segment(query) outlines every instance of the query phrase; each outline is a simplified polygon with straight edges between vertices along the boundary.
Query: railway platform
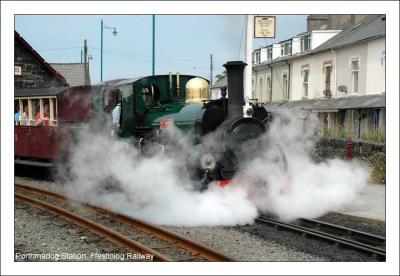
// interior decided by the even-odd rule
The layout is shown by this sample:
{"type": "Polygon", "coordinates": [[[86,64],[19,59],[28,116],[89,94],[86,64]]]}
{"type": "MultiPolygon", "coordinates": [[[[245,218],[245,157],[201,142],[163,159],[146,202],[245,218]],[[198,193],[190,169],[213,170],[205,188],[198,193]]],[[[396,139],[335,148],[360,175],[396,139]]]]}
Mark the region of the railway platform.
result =
{"type": "Polygon", "coordinates": [[[386,184],[368,183],[353,202],[344,206],[337,211],[337,213],[340,213],[353,216],[365,218],[382,221],[385,222],[385,198],[386,184]]]}

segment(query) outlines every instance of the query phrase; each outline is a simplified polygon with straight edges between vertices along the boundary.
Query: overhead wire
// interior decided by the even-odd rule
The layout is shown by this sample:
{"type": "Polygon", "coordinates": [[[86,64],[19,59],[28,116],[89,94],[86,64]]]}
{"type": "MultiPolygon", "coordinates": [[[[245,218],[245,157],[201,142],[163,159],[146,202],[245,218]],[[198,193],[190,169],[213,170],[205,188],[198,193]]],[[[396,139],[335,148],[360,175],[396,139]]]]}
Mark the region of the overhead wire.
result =
{"type": "Polygon", "coordinates": [[[246,17],[244,15],[244,18],[242,30],[240,42],[239,46],[238,57],[238,61],[240,58],[240,54],[241,48],[243,37],[245,26],[246,21],[246,17]]]}

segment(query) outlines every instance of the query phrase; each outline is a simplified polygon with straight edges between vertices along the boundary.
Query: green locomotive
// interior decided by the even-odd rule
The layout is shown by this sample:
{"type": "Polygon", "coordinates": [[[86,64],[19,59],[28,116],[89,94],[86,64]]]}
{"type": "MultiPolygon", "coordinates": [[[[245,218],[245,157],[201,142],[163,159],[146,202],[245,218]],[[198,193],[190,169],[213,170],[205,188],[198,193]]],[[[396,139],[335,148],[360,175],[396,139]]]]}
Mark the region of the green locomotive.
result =
{"type": "Polygon", "coordinates": [[[172,126],[176,127],[184,134],[192,134],[194,139],[193,143],[198,145],[193,147],[194,163],[198,174],[205,181],[231,179],[240,162],[238,150],[245,143],[252,141],[265,131],[269,115],[265,109],[256,105],[244,101],[243,90],[243,70],[246,64],[240,61],[233,61],[223,65],[227,68],[229,98],[226,97],[226,92],[222,91],[221,99],[209,100],[209,84],[205,79],[195,76],[174,74],[151,76],[141,78],[117,80],[104,82],[94,87],[102,96],[103,110],[110,114],[117,102],[121,103],[120,127],[117,135],[122,138],[133,138],[134,142],[141,150],[150,144],[159,144],[163,148],[163,132],[172,126]],[[214,138],[217,142],[210,146],[202,142],[202,138],[218,129],[214,138]]]}

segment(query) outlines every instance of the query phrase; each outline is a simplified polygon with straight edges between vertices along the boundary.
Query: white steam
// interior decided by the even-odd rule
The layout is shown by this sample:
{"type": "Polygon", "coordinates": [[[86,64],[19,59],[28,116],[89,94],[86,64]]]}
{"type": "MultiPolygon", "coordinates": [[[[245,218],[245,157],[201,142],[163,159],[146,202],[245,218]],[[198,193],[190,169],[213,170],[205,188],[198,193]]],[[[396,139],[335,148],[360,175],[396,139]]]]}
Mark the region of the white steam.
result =
{"type": "Polygon", "coordinates": [[[268,132],[258,141],[261,146],[258,150],[241,149],[246,155],[247,163],[242,165],[232,184],[221,188],[215,183],[211,183],[208,189],[202,192],[195,188],[196,183],[191,179],[190,174],[186,169],[187,158],[192,148],[191,143],[177,129],[169,134],[175,144],[171,154],[158,153],[150,157],[144,157],[125,141],[96,133],[82,132],[79,136],[79,143],[72,152],[70,162],[71,179],[66,186],[67,193],[73,198],[97,204],[119,212],[159,224],[174,225],[231,225],[252,223],[260,212],[274,214],[285,220],[291,220],[300,217],[312,218],[337,209],[353,200],[368,179],[368,171],[357,163],[338,160],[331,160],[324,163],[315,163],[309,156],[314,144],[312,139],[317,120],[311,117],[305,121],[292,114],[283,114],[272,121],[268,132]]]}
{"type": "Polygon", "coordinates": [[[343,205],[352,201],[370,177],[368,170],[356,161],[349,162],[336,159],[316,164],[310,157],[316,141],[312,141],[317,127],[318,121],[315,115],[309,114],[306,121],[295,112],[284,111],[274,119],[267,134],[262,138],[267,146],[258,156],[244,166],[236,179],[237,185],[247,185],[251,200],[261,212],[274,214],[283,220],[289,221],[300,217],[309,218],[314,218],[338,209],[343,205]]]}
{"type": "Polygon", "coordinates": [[[87,133],[81,133],[79,147],[74,151],[71,161],[71,172],[75,179],[66,186],[67,191],[70,196],[77,199],[105,206],[113,210],[161,224],[186,225],[231,225],[251,223],[257,215],[256,207],[246,197],[246,191],[240,187],[230,187],[226,189],[221,189],[215,185],[211,186],[207,191],[201,193],[193,189],[193,185],[183,166],[184,160],[177,153],[173,158],[160,154],[150,158],[143,158],[136,150],[123,142],[98,135],[87,133]]]}

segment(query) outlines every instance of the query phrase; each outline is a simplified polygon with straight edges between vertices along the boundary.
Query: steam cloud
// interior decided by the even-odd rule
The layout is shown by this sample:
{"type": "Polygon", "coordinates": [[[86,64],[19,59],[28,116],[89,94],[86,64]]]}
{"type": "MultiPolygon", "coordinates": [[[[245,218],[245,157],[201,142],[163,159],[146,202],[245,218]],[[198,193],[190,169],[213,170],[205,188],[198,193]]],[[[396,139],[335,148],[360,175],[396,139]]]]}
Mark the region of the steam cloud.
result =
{"type": "MultiPolygon", "coordinates": [[[[331,160],[320,163],[314,162],[310,156],[315,142],[312,138],[317,125],[317,119],[311,115],[307,120],[300,119],[298,114],[281,113],[271,124],[268,132],[255,143],[242,148],[242,159],[247,161],[241,167],[231,184],[222,188],[216,183],[211,183],[206,191],[200,192],[186,169],[187,157],[193,149],[190,139],[181,134],[179,130],[171,129],[169,135],[175,144],[171,154],[164,154],[158,149],[156,154],[150,157],[145,157],[125,141],[97,133],[86,131],[79,133],[79,142],[72,151],[69,165],[71,178],[65,187],[67,194],[72,198],[103,206],[115,211],[150,221],[157,224],[194,226],[203,225],[241,225],[253,222],[260,212],[273,214],[284,220],[292,220],[300,217],[313,218],[335,210],[354,199],[359,191],[368,180],[369,173],[366,168],[354,161],[331,160]]],[[[217,146],[216,141],[207,136],[208,147],[217,146]]]]}

